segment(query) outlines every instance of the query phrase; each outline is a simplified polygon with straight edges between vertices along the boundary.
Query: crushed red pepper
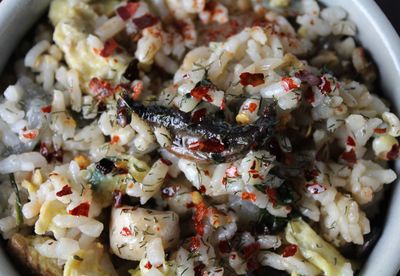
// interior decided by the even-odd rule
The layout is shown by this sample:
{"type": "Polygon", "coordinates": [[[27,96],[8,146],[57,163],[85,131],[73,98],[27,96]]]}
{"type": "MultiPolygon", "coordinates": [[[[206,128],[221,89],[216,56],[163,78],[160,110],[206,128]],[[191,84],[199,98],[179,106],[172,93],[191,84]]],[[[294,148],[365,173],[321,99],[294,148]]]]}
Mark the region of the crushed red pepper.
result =
{"type": "Polygon", "coordinates": [[[199,100],[204,100],[208,102],[212,102],[212,99],[208,94],[210,90],[210,87],[206,86],[198,86],[194,88],[193,88],[190,93],[191,96],[199,100]]]}
{"type": "Polygon", "coordinates": [[[193,252],[199,249],[201,244],[201,242],[199,238],[197,237],[191,237],[190,244],[190,252],[193,252]]]}
{"type": "Polygon", "coordinates": [[[269,199],[273,205],[274,206],[276,206],[278,201],[278,193],[276,188],[267,187],[265,190],[266,193],[269,199]]]}
{"type": "Polygon", "coordinates": [[[126,21],[135,14],[135,13],[139,7],[140,3],[138,2],[128,2],[126,5],[119,7],[116,9],[116,13],[125,21],[126,21]]]}
{"type": "Polygon", "coordinates": [[[356,145],[356,143],[353,137],[349,136],[347,138],[346,144],[350,146],[355,147],[356,145]]]}
{"type": "Polygon", "coordinates": [[[104,48],[100,51],[99,55],[106,58],[109,57],[114,54],[115,50],[118,48],[118,44],[113,38],[109,38],[111,39],[106,40],[104,44],[104,48]]]}
{"type": "Polygon", "coordinates": [[[249,85],[255,87],[259,85],[261,85],[265,83],[264,78],[264,74],[260,73],[256,73],[244,72],[240,74],[240,84],[244,85],[242,86],[247,86],[249,85]]]}
{"type": "Polygon", "coordinates": [[[70,186],[68,185],[64,185],[61,190],[56,193],[56,196],[61,197],[67,195],[72,194],[72,190],[70,186]]]}
{"type": "Polygon", "coordinates": [[[295,82],[293,78],[289,77],[283,77],[282,80],[282,82],[284,85],[285,90],[288,91],[299,88],[301,86],[299,85],[295,82]]]}
{"type": "Polygon", "coordinates": [[[52,109],[52,106],[50,105],[45,106],[41,107],[41,111],[44,113],[51,113],[52,109]]]}
{"type": "Polygon", "coordinates": [[[93,93],[97,100],[102,101],[111,96],[115,93],[115,90],[109,82],[100,79],[95,77],[90,80],[89,87],[93,93]]]}
{"type": "Polygon", "coordinates": [[[120,232],[121,235],[124,236],[131,236],[133,235],[131,230],[127,227],[123,227],[121,231],[120,232]]]}
{"type": "Polygon", "coordinates": [[[132,22],[140,29],[144,29],[148,27],[150,27],[158,23],[159,19],[156,17],[150,14],[145,14],[140,17],[132,19],[132,22]]]}
{"type": "Polygon", "coordinates": [[[349,151],[345,152],[344,151],[341,155],[341,158],[347,162],[351,165],[354,165],[357,161],[356,153],[355,153],[354,149],[350,149],[349,151]]]}
{"type": "Polygon", "coordinates": [[[77,216],[83,216],[88,217],[89,214],[90,204],[89,202],[83,202],[68,212],[70,215],[77,216]]]}
{"type": "Polygon", "coordinates": [[[282,253],[282,256],[286,258],[287,257],[291,257],[295,255],[297,251],[298,248],[297,245],[293,244],[288,244],[290,245],[285,246],[282,253]]]}
{"type": "Polygon", "coordinates": [[[208,209],[204,202],[201,202],[195,205],[195,212],[193,218],[195,229],[197,234],[201,236],[205,235],[204,234],[204,229],[203,218],[205,218],[206,217],[208,213],[208,209]]]}
{"type": "Polygon", "coordinates": [[[203,152],[214,153],[218,153],[223,152],[225,148],[221,141],[215,138],[211,138],[211,139],[204,140],[200,140],[195,142],[190,143],[188,147],[190,150],[203,152]]]}
{"type": "Polygon", "coordinates": [[[143,266],[147,269],[151,269],[152,267],[152,265],[149,261],[143,266]]]}

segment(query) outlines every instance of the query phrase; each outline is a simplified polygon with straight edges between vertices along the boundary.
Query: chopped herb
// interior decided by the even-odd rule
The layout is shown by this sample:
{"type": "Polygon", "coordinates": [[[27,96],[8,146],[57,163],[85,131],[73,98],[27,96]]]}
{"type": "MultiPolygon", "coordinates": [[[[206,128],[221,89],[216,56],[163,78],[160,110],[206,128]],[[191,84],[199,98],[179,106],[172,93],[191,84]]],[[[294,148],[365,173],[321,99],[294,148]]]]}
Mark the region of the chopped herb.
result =
{"type": "Polygon", "coordinates": [[[83,258],[79,257],[81,256],[75,255],[74,254],[73,258],[78,261],[83,261],[83,258]]]}
{"type": "Polygon", "coordinates": [[[190,267],[186,267],[186,269],[184,269],[180,275],[182,276],[189,268],[190,267]]]}
{"type": "Polygon", "coordinates": [[[137,172],[145,172],[146,170],[142,168],[141,168],[135,164],[134,163],[132,164],[134,168],[137,172]]]}
{"type": "Polygon", "coordinates": [[[22,205],[19,193],[19,190],[15,180],[15,177],[13,173],[10,173],[9,175],[10,181],[15,193],[16,197],[15,207],[16,209],[16,222],[18,226],[22,224],[23,222],[22,205]]]}

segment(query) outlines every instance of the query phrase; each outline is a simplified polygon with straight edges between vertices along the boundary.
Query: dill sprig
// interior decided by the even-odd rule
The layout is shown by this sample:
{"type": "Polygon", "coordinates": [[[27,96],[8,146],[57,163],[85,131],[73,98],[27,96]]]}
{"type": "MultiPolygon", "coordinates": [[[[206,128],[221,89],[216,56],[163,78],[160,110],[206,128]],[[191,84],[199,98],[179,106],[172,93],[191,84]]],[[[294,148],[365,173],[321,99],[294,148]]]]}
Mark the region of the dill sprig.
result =
{"type": "Polygon", "coordinates": [[[15,177],[13,173],[10,173],[9,176],[10,181],[16,195],[16,200],[15,204],[16,212],[16,222],[18,226],[22,224],[23,224],[24,219],[23,218],[22,209],[22,205],[19,193],[19,190],[15,180],[15,177]]]}

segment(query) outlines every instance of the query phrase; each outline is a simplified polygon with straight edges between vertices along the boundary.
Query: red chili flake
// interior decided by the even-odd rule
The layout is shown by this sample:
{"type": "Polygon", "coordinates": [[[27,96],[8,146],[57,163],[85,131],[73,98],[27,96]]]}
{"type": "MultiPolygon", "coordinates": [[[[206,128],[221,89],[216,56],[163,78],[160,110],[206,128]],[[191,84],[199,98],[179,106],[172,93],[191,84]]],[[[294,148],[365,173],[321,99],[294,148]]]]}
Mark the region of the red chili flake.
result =
{"type": "Polygon", "coordinates": [[[384,128],[375,128],[374,131],[374,133],[378,134],[382,134],[386,133],[386,129],[384,128]]]}
{"type": "Polygon", "coordinates": [[[347,138],[346,144],[349,146],[355,147],[356,145],[356,143],[353,137],[349,136],[347,138]]]}
{"type": "Polygon", "coordinates": [[[90,203],[88,202],[83,202],[68,212],[70,215],[77,216],[83,216],[88,217],[90,207],[90,203]]]}
{"type": "Polygon", "coordinates": [[[206,191],[206,187],[203,185],[202,184],[199,188],[199,192],[202,194],[204,194],[206,191]]]}
{"type": "Polygon", "coordinates": [[[227,177],[232,178],[238,177],[239,173],[238,175],[238,170],[236,166],[232,166],[230,167],[227,169],[226,169],[225,173],[227,177]]]}
{"type": "Polygon", "coordinates": [[[304,91],[304,99],[305,99],[307,103],[311,104],[315,102],[315,96],[313,91],[311,87],[310,87],[304,91]]]}
{"type": "Polygon", "coordinates": [[[211,12],[216,8],[217,4],[217,2],[212,1],[208,1],[205,5],[204,9],[205,11],[209,11],[211,12]]]}
{"type": "Polygon", "coordinates": [[[249,108],[248,108],[250,112],[254,112],[257,108],[258,105],[255,103],[250,103],[249,108]]]}
{"type": "Polygon", "coordinates": [[[341,158],[351,164],[355,164],[357,160],[356,154],[354,150],[355,149],[350,149],[352,150],[342,153],[341,158]]]}
{"type": "Polygon", "coordinates": [[[295,82],[293,78],[289,77],[285,77],[283,78],[282,79],[282,83],[284,87],[285,91],[287,91],[287,92],[291,90],[296,89],[300,87],[300,85],[299,85],[295,82]]]}
{"type": "Polygon", "coordinates": [[[257,26],[265,28],[266,27],[271,23],[264,18],[260,17],[260,18],[255,19],[252,24],[252,26],[257,26]]]}
{"type": "Polygon", "coordinates": [[[264,74],[260,73],[254,73],[244,72],[240,74],[240,84],[242,84],[244,86],[250,85],[254,87],[261,85],[265,83],[264,78],[264,74]]]}
{"type": "Polygon", "coordinates": [[[107,40],[106,39],[104,46],[104,48],[100,51],[99,55],[106,58],[111,56],[114,53],[118,46],[117,42],[112,38],[111,38],[107,40]]]}
{"type": "Polygon", "coordinates": [[[298,248],[297,245],[293,244],[290,244],[286,246],[285,247],[283,250],[282,256],[286,258],[286,257],[290,257],[295,255],[297,251],[298,248]]]}
{"type": "Polygon", "coordinates": [[[257,242],[255,242],[251,244],[244,247],[243,252],[243,257],[246,259],[248,259],[253,256],[257,254],[260,249],[260,244],[257,242]]]}
{"type": "Polygon", "coordinates": [[[120,140],[120,137],[118,135],[114,135],[113,137],[112,135],[112,138],[110,142],[111,145],[117,144],[120,140]]]}
{"type": "Polygon", "coordinates": [[[210,139],[193,142],[189,144],[188,148],[193,151],[198,151],[212,153],[218,153],[223,152],[225,148],[221,141],[216,138],[212,138],[210,139]]]}
{"type": "Polygon", "coordinates": [[[212,102],[212,99],[208,94],[210,90],[210,87],[206,86],[198,86],[194,88],[193,88],[190,93],[192,97],[193,97],[199,100],[204,100],[208,102],[212,102]]]}
{"type": "Polygon", "coordinates": [[[260,266],[257,257],[260,250],[260,245],[256,242],[244,247],[243,252],[243,256],[247,263],[247,269],[250,271],[248,272],[253,271],[259,268],[260,266]]]}
{"type": "Polygon", "coordinates": [[[144,266],[145,268],[150,270],[152,267],[151,263],[148,261],[144,266]]]}
{"type": "Polygon", "coordinates": [[[57,198],[58,197],[61,197],[67,195],[72,194],[72,190],[70,186],[68,185],[64,185],[66,186],[63,186],[61,190],[56,193],[57,198]]]}
{"type": "Polygon", "coordinates": [[[132,21],[139,29],[143,29],[149,27],[150,27],[158,23],[158,18],[150,14],[145,14],[140,17],[132,19],[132,21]]]}
{"type": "Polygon", "coordinates": [[[44,113],[50,113],[52,109],[52,106],[50,105],[46,105],[48,106],[41,107],[41,111],[44,113]]]}
{"type": "Polygon", "coordinates": [[[164,158],[160,158],[160,161],[164,164],[168,166],[171,166],[172,164],[173,163],[169,160],[164,158]]]}
{"type": "Polygon", "coordinates": [[[132,3],[130,2],[123,6],[117,8],[116,13],[125,21],[127,20],[134,15],[140,4],[141,3],[137,2],[132,3]]]}
{"type": "Polygon", "coordinates": [[[101,101],[115,93],[115,90],[109,82],[99,79],[95,77],[90,80],[89,87],[92,91],[95,97],[100,101],[101,101]]]}
{"type": "Polygon", "coordinates": [[[193,252],[199,249],[201,244],[200,239],[197,237],[191,237],[190,246],[190,252],[193,252]]]}
{"type": "Polygon", "coordinates": [[[203,271],[206,266],[204,266],[206,265],[202,263],[194,267],[195,276],[203,276],[203,271]]]}
{"type": "Polygon", "coordinates": [[[220,241],[218,245],[218,248],[221,253],[225,254],[231,252],[231,247],[228,241],[220,241]]]}
{"type": "Polygon", "coordinates": [[[325,95],[330,93],[331,91],[332,93],[331,83],[324,75],[321,79],[322,81],[320,85],[319,84],[319,89],[320,89],[322,94],[326,94],[325,95]]]}
{"type": "Polygon", "coordinates": [[[246,192],[242,192],[242,200],[249,200],[253,202],[257,201],[256,200],[256,195],[254,193],[250,192],[251,193],[246,192]]]}
{"type": "Polygon", "coordinates": [[[195,124],[199,124],[201,122],[205,119],[207,113],[207,109],[206,108],[202,108],[193,112],[192,116],[191,117],[191,122],[195,124]]]}
{"type": "Polygon", "coordinates": [[[34,139],[36,138],[38,133],[36,132],[38,131],[29,131],[24,133],[23,132],[22,136],[27,139],[34,139]]]}
{"type": "Polygon", "coordinates": [[[323,186],[317,183],[313,183],[315,184],[307,184],[306,186],[308,191],[313,194],[319,194],[327,190],[326,189],[324,186],[323,186]]]}
{"type": "Polygon", "coordinates": [[[124,236],[133,236],[133,234],[131,230],[127,227],[123,227],[121,231],[120,232],[121,235],[124,236]]]}
{"type": "Polygon", "coordinates": [[[399,144],[394,144],[391,149],[387,154],[386,156],[388,160],[396,160],[399,156],[399,144]]]}
{"type": "Polygon", "coordinates": [[[278,189],[274,188],[267,187],[265,190],[266,193],[270,201],[272,202],[273,206],[276,206],[277,204],[277,199],[278,197],[277,190],[278,189]]]}
{"type": "Polygon", "coordinates": [[[208,213],[208,209],[204,202],[201,202],[197,204],[196,203],[195,208],[196,208],[195,213],[193,217],[195,229],[197,234],[201,236],[204,235],[204,225],[202,221],[204,217],[206,217],[208,213]]]}

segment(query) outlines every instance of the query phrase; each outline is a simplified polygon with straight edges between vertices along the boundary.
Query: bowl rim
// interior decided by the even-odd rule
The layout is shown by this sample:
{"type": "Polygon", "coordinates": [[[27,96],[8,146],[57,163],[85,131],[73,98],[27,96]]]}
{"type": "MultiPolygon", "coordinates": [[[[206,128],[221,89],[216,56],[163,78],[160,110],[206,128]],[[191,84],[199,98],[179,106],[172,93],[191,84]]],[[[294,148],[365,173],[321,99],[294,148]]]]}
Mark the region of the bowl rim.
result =
{"type": "MultiPolygon", "coordinates": [[[[372,0],[338,0],[333,3],[332,0],[318,0],[327,5],[339,5],[345,7],[354,7],[350,10],[345,8],[348,13],[367,20],[370,32],[375,34],[377,39],[381,44],[381,50],[386,52],[387,56],[386,60],[391,72],[377,62],[380,72],[384,74],[389,74],[388,76],[384,76],[382,86],[386,92],[400,90],[396,86],[395,81],[400,75],[400,39],[398,34],[386,16],[377,4],[372,0]]],[[[387,275],[394,275],[400,270],[400,258],[396,257],[400,254],[400,235],[398,235],[398,229],[400,229],[400,223],[397,223],[397,218],[400,213],[400,187],[396,181],[390,185],[395,185],[388,211],[383,232],[379,240],[361,270],[360,275],[375,276],[380,274],[387,275]]],[[[0,43],[0,48],[3,58],[0,58],[0,74],[16,46],[36,20],[45,12],[50,0],[4,0],[0,2],[0,39],[12,37],[11,41],[6,41],[9,43],[0,43]]],[[[2,248],[0,251],[0,260],[1,268],[0,275],[18,275],[16,271],[5,252],[2,248]]],[[[394,98],[395,107],[400,111],[400,95],[389,95],[389,98],[394,98]]],[[[395,167],[396,173],[400,176],[400,162],[396,162],[395,167]]],[[[361,41],[372,35],[365,33],[361,33],[361,41]]],[[[377,60],[378,52],[370,51],[376,62],[377,60]]]]}

